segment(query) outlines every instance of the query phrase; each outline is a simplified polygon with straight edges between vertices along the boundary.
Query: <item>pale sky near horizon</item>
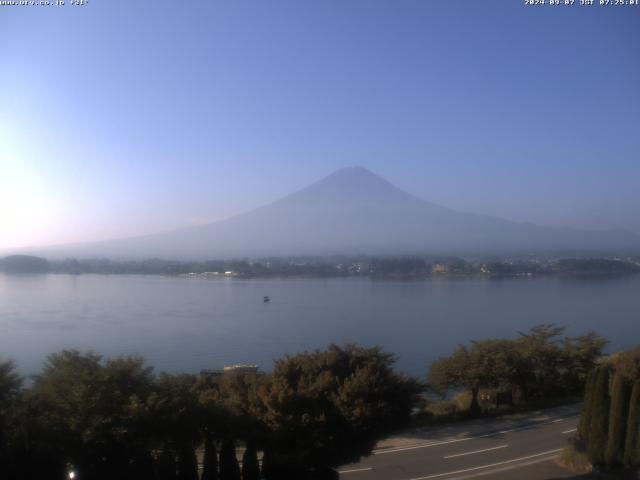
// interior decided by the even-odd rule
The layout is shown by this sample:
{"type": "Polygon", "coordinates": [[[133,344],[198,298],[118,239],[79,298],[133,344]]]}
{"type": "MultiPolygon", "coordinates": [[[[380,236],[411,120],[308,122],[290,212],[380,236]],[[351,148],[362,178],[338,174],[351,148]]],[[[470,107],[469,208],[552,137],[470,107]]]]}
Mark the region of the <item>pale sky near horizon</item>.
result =
{"type": "Polygon", "coordinates": [[[343,166],[361,165],[415,195],[452,208],[546,225],[640,230],[640,6],[540,6],[525,6],[523,1],[324,0],[256,1],[160,1],[90,0],[87,6],[70,6],[0,6],[0,248],[85,241],[144,234],[211,221],[249,210],[303,187],[343,166]]]}

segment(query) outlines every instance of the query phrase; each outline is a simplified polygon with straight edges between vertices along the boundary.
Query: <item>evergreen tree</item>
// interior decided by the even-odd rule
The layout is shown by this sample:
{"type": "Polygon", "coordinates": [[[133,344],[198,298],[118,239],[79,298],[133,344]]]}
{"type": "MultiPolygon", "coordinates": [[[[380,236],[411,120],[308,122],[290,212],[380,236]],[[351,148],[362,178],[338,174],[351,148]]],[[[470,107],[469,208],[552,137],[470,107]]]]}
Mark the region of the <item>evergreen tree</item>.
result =
{"type": "Polygon", "coordinates": [[[241,474],[236,455],[235,442],[230,438],[226,438],[222,443],[220,457],[220,480],[241,480],[241,474]]]}
{"type": "Polygon", "coordinates": [[[608,442],[605,456],[605,460],[608,465],[615,465],[619,464],[623,461],[626,433],[626,427],[628,418],[629,400],[629,385],[626,377],[622,372],[617,372],[614,376],[609,417],[608,442]]]}
{"type": "Polygon", "coordinates": [[[627,423],[625,447],[623,461],[626,467],[634,467],[640,465],[640,391],[640,380],[637,380],[633,386],[630,399],[629,408],[629,413],[627,423]]]}
{"type": "Polygon", "coordinates": [[[201,480],[219,480],[217,453],[215,443],[211,435],[207,434],[205,442],[205,446],[203,462],[203,471],[201,480]]]}
{"type": "Polygon", "coordinates": [[[153,458],[148,451],[142,451],[135,454],[132,459],[130,468],[131,478],[136,480],[141,479],[156,479],[156,472],[153,458]]]}
{"type": "Polygon", "coordinates": [[[178,480],[198,480],[197,461],[194,449],[190,443],[185,443],[181,449],[178,458],[178,480]]]}
{"type": "Polygon", "coordinates": [[[309,478],[312,480],[339,480],[340,476],[337,471],[331,468],[327,467],[325,468],[320,468],[314,471],[309,478]]]}
{"type": "Polygon", "coordinates": [[[610,366],[606,365],[599,368],[595,382],[594,387],[592,400],[593,404],[587,449],[588,456],[592,464],[597,465],[603,465],[605,462],[605,454],[607,446],[609,407],[610,402],[609,393],[610,366]]]}
{"type": "Polygon", "coordinates": [[[577,437],[586,443],[588,443],[588,436],[591,423],[593,404],[592,397],[593,399],[593,391],[595,380],[597,370],[592,370],[587,377],[582,414],[581,415],[577,430],[577,437]]]}
{"type": "Polygon", "coordinates": [[[248,442],[247,447],[243,455],[242,470],[242,480],[260,480],[259,461],[258,463],[257,452],[254,442],[248,442]]]}
{"type": "Polygon", "coordinates": [[[158,480],[177,480],[176,469],[175,455],[168,449],[164,449],[160,455],[157,460],[157,476],[158,480]]]}
{"type": "Polygon", "coordinates": [[[262,478],[265,480],[278,480],[277,475],[274,468],[273,459],[273,453],[270,448],[266,448],[263,452],[262,463],[262,478]]]}

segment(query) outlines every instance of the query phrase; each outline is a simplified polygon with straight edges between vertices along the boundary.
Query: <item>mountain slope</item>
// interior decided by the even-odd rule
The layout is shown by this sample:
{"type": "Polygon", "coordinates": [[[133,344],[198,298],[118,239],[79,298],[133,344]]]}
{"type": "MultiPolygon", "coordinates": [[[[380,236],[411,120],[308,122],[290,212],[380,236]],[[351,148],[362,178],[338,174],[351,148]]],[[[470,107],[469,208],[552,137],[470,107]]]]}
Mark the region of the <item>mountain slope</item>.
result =
{"type": "Polygon", "coordinates": [[[457,212],[420,199],[403,191],[364,168],[355,167],[340,170],[309,186],[266,206],[222,221],[161,234],[63,248],[66,254],[78,256],[100,256],[138,258],[158,257],[171,258],[220,258],[238,256],[356,254],[411,254],[431,253],[435,254],[589,252],[617,252],[638,251],[640,244],[638,236],[625,232],[598,232],[546,227],[511,222],[493,217],[457,212]]]}

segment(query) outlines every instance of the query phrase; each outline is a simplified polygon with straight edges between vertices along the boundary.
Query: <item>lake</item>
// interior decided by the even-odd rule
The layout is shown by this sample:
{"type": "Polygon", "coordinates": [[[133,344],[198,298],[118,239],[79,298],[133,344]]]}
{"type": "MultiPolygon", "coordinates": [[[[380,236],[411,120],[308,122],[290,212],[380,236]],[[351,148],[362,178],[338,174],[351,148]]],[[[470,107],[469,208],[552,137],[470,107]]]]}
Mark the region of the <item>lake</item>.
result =
{"type": "Polygon", "coordinates": [[[47,355],[65,348],[90,349],[107,356],[126,354],[143,354],[157,370],[196,372],[203,368],[216,368],[235,363],[254,363],[269,371],[273,360],[283,354],[324,347],[330,343],[356,342],[363,345],[380,345],[399,356],[398,369],[411,374],[424,375],[428,363],[440,355],[448,354],[457,343],[492,336],[508,337],[539,323],[555,323],[567,326],[569,334],[580,334],[593,329],[611,340],[610,350],[640,345],[640,276],[590,279],[542,278],[518,278],[502,279],[474,278],[456,279],[438,278],[421,281],[386,281],[364,278],[296,279],[217,279],[124,275],[36,275],[14,276],[0,274],[0,358],[15,360],[21,373],[37,373],[47,355]],[[272,301],[263,303],[266,294],[272,301]]]}

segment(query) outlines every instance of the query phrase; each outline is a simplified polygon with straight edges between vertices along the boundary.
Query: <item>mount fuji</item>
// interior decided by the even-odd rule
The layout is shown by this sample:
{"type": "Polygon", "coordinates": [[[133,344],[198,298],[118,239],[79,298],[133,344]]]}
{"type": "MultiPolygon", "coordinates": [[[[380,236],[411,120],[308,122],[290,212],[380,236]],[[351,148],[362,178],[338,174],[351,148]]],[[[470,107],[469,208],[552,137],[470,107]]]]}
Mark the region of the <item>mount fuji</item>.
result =
{"type": "Polygon", "coordinates": [[[301,190],[255,210],[216,222],[154,235],[57,247],[46,249],[46,255],[86,257],[194,259],[243,257],[354,254],[391,255],[412,254],[534,254],[555,253],[588,254],[637,252],[640,248],[640,237],[627,231],[593,231],[539,226],[527,223],[519,223],[484,215],[460,212],[423,200],[400,189],[373,173],[361,167],[352,167],[339,170],[301,190]]]}

